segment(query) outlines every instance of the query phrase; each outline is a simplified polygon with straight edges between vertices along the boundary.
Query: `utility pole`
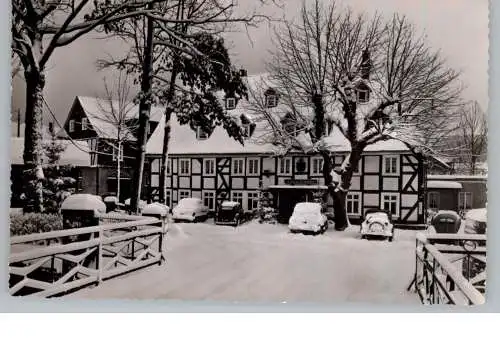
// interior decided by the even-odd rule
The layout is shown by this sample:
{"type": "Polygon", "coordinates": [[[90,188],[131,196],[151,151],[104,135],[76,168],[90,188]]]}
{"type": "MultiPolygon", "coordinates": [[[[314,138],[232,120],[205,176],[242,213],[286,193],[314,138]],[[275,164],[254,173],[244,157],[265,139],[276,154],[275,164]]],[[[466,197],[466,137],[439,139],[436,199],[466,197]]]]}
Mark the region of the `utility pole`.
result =
{"type": "Polygon", "coordinates": [[[19,138],[21,135],[21,112],[19,108],[17,111],[17,137],[19,138]]]}
{"type": "MultiPolygon", "coordinates": [[[[130,207],[132,212],[137,213],[139,210],[139,203],[141,195],[142,181],[142,177],[144,169],[145,154],[147,139],[147,131],[149,123],[151,104],[151,84],[152,62],[154,26],[153,20],[148,17],[147,22],[146,43],[144,53],[144,58],[141,85],[141,97],[139,105],[139,126],[137,142],[137,149],[136,160],[137,166],[134,172],[133,186],[130,207]]],[[[151,2],[148,6],[148,10],[153,10],[153,5],[151,2]]]]}

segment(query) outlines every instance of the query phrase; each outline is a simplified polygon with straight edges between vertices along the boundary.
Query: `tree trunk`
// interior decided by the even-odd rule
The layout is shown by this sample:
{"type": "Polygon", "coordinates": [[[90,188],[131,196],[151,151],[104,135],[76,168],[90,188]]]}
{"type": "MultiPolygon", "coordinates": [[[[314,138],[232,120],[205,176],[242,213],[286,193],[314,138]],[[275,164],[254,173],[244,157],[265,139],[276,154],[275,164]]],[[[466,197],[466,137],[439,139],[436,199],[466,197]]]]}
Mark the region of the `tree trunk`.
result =
{"type": "Polygon", "coordinates": [[[43,178],[42,159],[43,153],[42,136],[43,100],[43,91],[45,84],[45,77],[43,73],[35,70],[25,71],[26,91],[25,133],[24,140],[24,151],[23,155],[24,167],[24,185],[25,203],[23,208],[25,212],[43,212],[43,178]]]}
{"type": "Polygon", "coordinates": [[[167,108],[165,115],[165,122],[163,144],[163,148],[162,152],[160,174],[159,181],[159,201],[163,204],[167,201],[165,200],[166,194],[166,177],[168,165],[168,144],[170,139],[170,135],[171,127],[170,121],[172,110],[171,108],[167,108]]]}
{"type": "MultiPolygon", "coordinates": [[[[149,18],[147,20],[147,31],[146,44],[144,54],[144,59],[142,72],[141,91],[141,97],[139,105],[139,135],[137,141],[137,151],[136,156],[137,166],[134,172],[133,187],[133,193],[131,197],[130,209],[134,213],[139,213],[139,203],[141,199],[142,182],[145,158],[146,146],[148,136],[147,129],[149,125],[149,122],[151,107],[152,65],[153,44],[154,24],[153,19],[149,18]]],[[[151,3],[147,9],[153,9],[153,4],[151,3]]]]}
{"type": "Polygon", "coordinates": [[[118,143],[118,148],[117,153],[118,151],[117,164],[117,194],[118,202],[120,202],[120,195],[121,191],[120,187],[121,175],[121,167],[120,156],[122,149],[122,144],[120,140],[118,143]]]}
{"type": "Polygon", "coordinates": [[[333,204],[335,221],[335,230],[339,231],[343,231],[349,226],[349,222],[348,217],[346,210],[346,200],[347,192],[339,191],[332,192],[331,195],[333,200],[333,204]]]}
{"type": "Polygon", "coordinates": [[[350,224],[347,213],[346,206],[346,199],[351,183],[353,174],[358,168],[359,162],[364,148],[364,144],[351,143],[351,152],[348,159],[339,170],[340,182],[334,182],[332,178],[331,171],[334,170],[334,164],[329,155],[323,154],[324,163],[326,164],[327,162],[324,158],[328,157],[328,164],[329,165],[324,165],[323,171],[323,175],[325,179],[325,183],[328,187],[328,191],[333,201],[335,224],[335,230],[342,231],[346,229],[350,224]]]}
{"type": "Polygon", "coordinates": [[[178,73],[178,64],[175,60],[170,79],[169,89],[167,95],[167,108],[165,112],[165,120],[164,133],[162,154],[161,161],[161,165],[159,181],[159,197],[160,203],[165,203],[166,189],[166,184],[165,184],[168,162],[168,145],[170,138],[171,125],[170,122],[171,116],[173,112],[173,107],[172,102],[174,97],[175,91],[175,83],[178,73]]]}

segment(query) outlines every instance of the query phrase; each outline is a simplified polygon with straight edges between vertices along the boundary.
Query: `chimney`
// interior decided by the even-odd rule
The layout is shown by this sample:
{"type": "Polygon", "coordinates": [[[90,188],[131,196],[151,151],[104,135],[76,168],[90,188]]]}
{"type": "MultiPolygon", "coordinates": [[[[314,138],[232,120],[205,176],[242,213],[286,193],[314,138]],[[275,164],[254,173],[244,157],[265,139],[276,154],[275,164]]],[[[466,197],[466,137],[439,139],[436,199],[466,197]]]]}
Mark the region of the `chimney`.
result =
{"type": "Polygon", "coordinates": [[[241,68],[239,72],[240,76],[241,77],[246,77],[247,75],[247,70],[242,68],[242,70],[241,68]]]}
{"type": "Polygon", "coordinates": [[[372,66],[371,58],[370,57],[370,53],[368,49],[365,49],[362,54],[362,58],[360,68],[360,74],[362,78],[368,80],[369,78],[372,66]]]}

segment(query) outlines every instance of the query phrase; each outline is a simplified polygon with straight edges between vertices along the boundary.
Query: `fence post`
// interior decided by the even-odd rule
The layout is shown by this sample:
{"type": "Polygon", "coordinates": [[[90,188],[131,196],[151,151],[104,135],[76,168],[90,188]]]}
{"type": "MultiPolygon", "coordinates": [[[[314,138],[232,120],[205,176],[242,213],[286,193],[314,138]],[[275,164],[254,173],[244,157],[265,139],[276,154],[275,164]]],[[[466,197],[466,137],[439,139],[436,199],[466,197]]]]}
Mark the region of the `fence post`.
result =
{"type": "MultiPolygon", "coordinates": [[[[98,214],[106,212],[106,206],[99,196],[87,194],[74,194],[65,199],[61,206],[60,210],[63,217],[63,229],[68,229],[95,226],[99,225],[99,221],[98,214]]],[[[96,266],[96,269],[100,270],[101,256],[102,254],[101,245],[99,245],[97,255],[91,255],[83,261],[79,263],[89,268],[93,262],[96,266]]],[[[77,241],[85,241],[91,239],[94,234],[77,235],[76,238],[63,238],[62,244],[66,244],[77,241]]],[[[63,275],[69,271],[72,267],[72,263],[63,261],[62,270],[63,275]]],[[[102,239],[102,233],[99,231],[99,244],[102,239]]],[[[86,249],[85,249],[74,253],[77,254],[83,253],[86,249]]]]}
{"type": "Polygon", "coordinates": [[[158,249],[161,254],[161,258],[159,264],[161,265],[164,259],[163,250],[163,238],[168,230],[168,221],[169,207],[163,204],[155,202],[145,206],[142,210],[142,216],[146,216],[158,218],[162,223],[162,232],[159,238],[158,249]]]}

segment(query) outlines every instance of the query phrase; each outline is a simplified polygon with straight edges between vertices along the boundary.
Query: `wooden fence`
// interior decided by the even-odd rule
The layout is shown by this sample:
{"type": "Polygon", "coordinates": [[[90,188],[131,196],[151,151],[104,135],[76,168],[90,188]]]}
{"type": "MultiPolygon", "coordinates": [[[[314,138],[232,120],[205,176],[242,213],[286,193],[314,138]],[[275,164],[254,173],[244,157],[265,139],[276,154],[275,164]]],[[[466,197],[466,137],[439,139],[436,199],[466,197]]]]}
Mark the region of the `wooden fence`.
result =
{"type": "Polygon", "coordinates": [[[416,242],[416,265],[414,278],[409,288],[414,287],[423,304],[481,305],[485,303],[486,275],[486,235],[440,234],[426,235],[418,232],[416,242]]]}
{"type": "Polygon", "coordinates": [[[150,217],[142,217],[117,214],[113,215],[99,215],[99,225],[94,226],[12,237],[10,242],[11,252],[9,263],[9,290],[11,295],[34,295],[42,297],[50,297],[63,295],[93,284],[97,284],[104,280],[155,264],[161,264],[164,260],[162,247],[164,238],[164,225],[161,220],[150,217]]]}

